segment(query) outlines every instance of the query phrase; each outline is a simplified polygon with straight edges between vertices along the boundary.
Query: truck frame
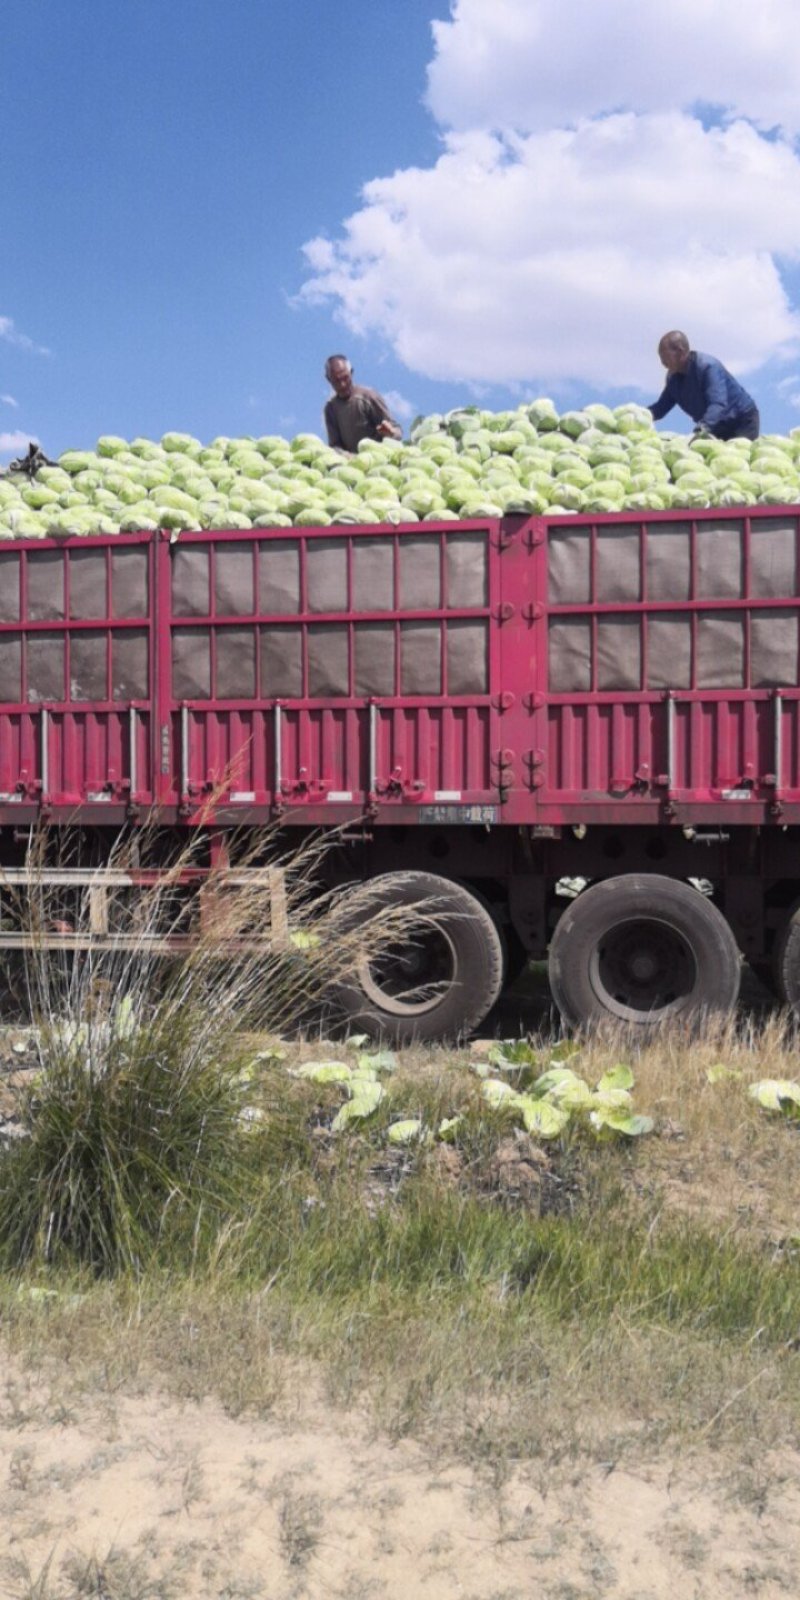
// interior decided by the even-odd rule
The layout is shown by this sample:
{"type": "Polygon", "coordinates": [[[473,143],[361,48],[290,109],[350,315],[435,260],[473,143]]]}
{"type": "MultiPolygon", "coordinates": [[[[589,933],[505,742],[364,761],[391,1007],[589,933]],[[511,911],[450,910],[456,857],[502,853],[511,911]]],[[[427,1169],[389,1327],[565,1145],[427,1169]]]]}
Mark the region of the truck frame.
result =
{"type": "MultiPolygon", "coordinates": [[[[742,956],[773,979],[783,999],[800,1004],[800,506],[760,507],[432,522],[398,526],[329,526],[5,541],[0,551],[0,893],[23,890],[32,830],[43,824],[72,841],[66,883],[94,891],[95,936],[103,936],[103,889],[113,886],[112,845],[122,828],[144,839],[141,874],[163,871],[190,834],[200,841],[192,882],[236,859],[234,841],[268,827],[286,839],[329,830],[328,883],[373,880],[376,896],[430,908],[429,933],[353,981],[351,1015],[397,1039],[450,1037],[476,1025],[528,958],[548,958],[554,999],[567,1023],[645,1025],[735,1004],[742,956]]],[[[25,938],[5,923],[0,949],[25,938]]]]}

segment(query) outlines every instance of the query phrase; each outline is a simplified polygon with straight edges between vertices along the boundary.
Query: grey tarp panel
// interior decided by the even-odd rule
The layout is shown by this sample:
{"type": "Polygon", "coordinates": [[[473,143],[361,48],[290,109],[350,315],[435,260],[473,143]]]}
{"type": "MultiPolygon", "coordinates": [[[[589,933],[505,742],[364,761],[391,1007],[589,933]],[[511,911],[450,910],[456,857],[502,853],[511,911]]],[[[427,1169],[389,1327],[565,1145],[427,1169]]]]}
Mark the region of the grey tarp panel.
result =
{"type": "Polygon", "coordinates": [[[348,626],[339,624],[309,624],[307,636],[308,668],[308,693],[310,697],[348,696],[349,690],[348,626]]]}
{"type": "Polygon", "coordinates": [[[646,579],[648,599],[658,601],[684,601],[689,599],[691,586],[691,532],[689,523],[677,521],[653,523],[647,525],[646,579]]]}
{"type": "Polygon", "coordinates": [[[751,687],[798,686],[798,612],[764,610],[753,614],[751,622],[751,687]]]}
{"type": "Polygon", "coordinates": [[[145,629],[126,629],[115,633],[112,640],[112,697],[114,701],[147,700],[149,693],[149,647],[148,634],[145,629]]]}
{"type": "Polygon", "coordinates": [[[173,551],[172,566],[172,608],[174,616],[208,615],[210,607],[210,560],[208,547],[176,546],[173,551]]]}
{"type": "Polygon", "coordinates": [[[220,542],[215,547],[215,605],[217,616],[253,615],[255,608],[255,592],[253,546],[237,542],[220,542]]]}
{"type": "Polygon", "coordinates": [[[173,694],[177,700],[188,700],[210,698],[211,688],[210,632],[207,628],[185,627],[174,629],[172,642],[173,694]]]}
{"type": "Polygon", "coordinates": [[[596,600],[600,603],[638,601],[641,597],[640,554],[641,546],[641,528],[635,525],[609,526],[603,525],[597,530],[596,559],[596,600]]]}
{"type": "Polygon", "coordinates": [[[440,542],[438,536],[431,535],[426,538],[412,537],[402,537],[399,541],[399,607],[408,610],[428,610],[437,608],[441,605],[440,542]]]}
{"type": "Polygon", "coordinates": [[[687,688],[691,686],[692,623],[689,615],[650,615],[647,624],[647,650],[648,656],[647,689],[673,688],[687,688]]]}
{"type": "Polygon", "coordinates": [[[22,694],[21,683],[21,634],[0,634],[0,702],[20,703],[22,694]]]}
{"type": "Polygon", "coordinates": [[[216,629],[216,699],[231,699],[254,698],[257,692],[256,681],[256,645],[255,632],[252,627],[223,627],[216,629]]]}
{"type": "Polygon", "coordinates": [[[107,560],[105,549],[86,549],[69,551],[70,617],[79,620],[100,619],[108,616],[107,571],[107,560]]]}
{"type": "Polygon", "coordinates": [[[27,698],[29,702],[62,702],[65,697],[65,654],[63,634],[29,634],[27,641],[27,698]]]}
{"type": "Polygon", "coordinates": [[[589,618],[552,618],[549,625],[549,685],[552,692],[559,693],[588,691],[591,687],[591,624],[589,618]]]}
{"type": "Polygon", "coordinates": [[[697,522],[696,540],[697,598],[740,598],[743,593],[743,523],[739,521],[712,520],[697,522]]]}
{"type": "Polygon", "coordinates": [[[404,695],[440,695],[442,691],[441,682],[441,630],[438,623],[408,622],[401,624],[401,671],[400,692],[404,695]]]}
{"type": "Polygon", "coordinates": [[[699,612],[697,622],[697,653],[696,680],[698,688],[731,687],[742,687],[744,683],[744,620],[740,614],[721,612],[705,613],[699,612]]]}
{"type": "Polygon", "coordinates": [[[487,535],[482,533],[447,534],[446,542],[447,606],[454,609],[485,607],[488,603],[487,535]]]}
{"type": "Polygon", "coordinates": [[[347,610],[347,540],[338,538],[308,540],[306,545],[308,609],[313,612],[343,612],[347,610]]]}
{"type": "Polygon", "coordinates": [[[572,530],[550,530],[548,536],[548,570],[550,602],[554,604],[575,604],[588,602],[590,598],[590,535],[588,529],[572,530]]]}
{"type": "Polygon", "coordinates": [[[149,595],[148,568],[148,552],[146,547],[122,546],[111,551],[112,616],[119,619],[130,619],[147,616],[149,595]]]}
{"type": "Polygon", "coordinates": [[[62,620],[65,616],[63,554],[61,550],[48,550],[37,552],[28,552],[26,560],[27,570],[27,616],[32,621],[62,620]]]}
{"type": "Polygon", "coordinates": [[[17,622],[20,618],[20,579],[21,557],[16,551],[0,551],[0,622],[17,622]]]}
{"type": "Polygon", "coordinates": [[[599,617],[597,631],[597,689],[601,691],[617,689],[641,689],[641,627],[638,615],[599,617]]]}
{"type": "Polygon", "coordinates": [[[448,622],[446,629],[447,678],[448,694],[455,695],[484,694],[488,692],[488,639],[486,623],[479,621],[454,619],[448,622]]]}
{"type": "Polygon", "coordinates": [[[388,539],[358,538],[353,540],[353,606],[356,611],[388,611],[394,607],[394,540],[388,539]]]}
{"type": "Polygon", "coordinates": [[[755,598],[787,598],[797,593],[797,519],[770,518],[751,522],[751,568],[750,593],[755,598]]]}
{"type": "Polygon", "coordinates": [[[269,540],[262,545],[259,558],[259,612],[269,615],[285,615],[296,614],[300,609],[300,585],[299,542],[294,540],[269,540]]]}
{"type": "Polygon", "coordinates": [[[357,623],[354,629],[355,666],[354,671],[354,693],[359,696],[393,696],[395,692],[395,628],[393,623],[357,623]]]}
{"type": "Polygon", "coordinates": [[[302,658],[302,635],[300,627],[282,626],[264,626],[260,630],[260,693],[263,698],[301,698],[303,693],[302,658]]]}
{"type": "Polygon", "coordinates": [[[84,630],[70,634],[70,698],[74,701],[104,701],[108,698],[107,677],[107,636],[105,630],[84,630]]]}

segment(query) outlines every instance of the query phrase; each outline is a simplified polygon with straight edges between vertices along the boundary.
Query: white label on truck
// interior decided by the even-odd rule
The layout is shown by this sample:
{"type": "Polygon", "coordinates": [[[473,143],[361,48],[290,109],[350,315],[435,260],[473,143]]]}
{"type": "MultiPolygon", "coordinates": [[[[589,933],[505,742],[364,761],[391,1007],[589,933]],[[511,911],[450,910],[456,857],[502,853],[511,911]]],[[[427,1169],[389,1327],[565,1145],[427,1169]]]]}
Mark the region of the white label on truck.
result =
{"type": "Polygon", "coordinates": [[[326,798],[328,802],[352,802],[353,796],[352,791],[329,791],[326,798]]]}
{"type": "Polygon", "coordinates": [[[415,820],[422,824],[437,825],[459,824],[474,825],[478,824],[487,826],[500,821],[500,807],[480,804],[456,805],[439,805],[421,805],[415,815],[415,820]]]}
{"type": "Polygon", "coordinates": [[[735,789],[722,790],[722,798],[726,800],[735,800],[733,801],[748,800],[754,798],[753,792],[751,788],[739,788],[735,789]]]}

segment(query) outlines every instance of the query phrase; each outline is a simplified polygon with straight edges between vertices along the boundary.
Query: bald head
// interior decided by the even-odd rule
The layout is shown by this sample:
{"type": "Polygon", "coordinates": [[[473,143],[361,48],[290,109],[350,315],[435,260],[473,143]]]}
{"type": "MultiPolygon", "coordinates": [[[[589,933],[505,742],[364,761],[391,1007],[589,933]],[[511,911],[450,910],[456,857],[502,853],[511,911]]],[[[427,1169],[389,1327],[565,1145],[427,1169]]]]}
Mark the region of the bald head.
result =
{"type": "Polygon", "coordinates": [[[682,331],[673,330],[662,336],[658,346],[658,353],[662,364],[670,374],[681,372],[685,370],[689,360],[691,349],[688,338],[682,331]]]}

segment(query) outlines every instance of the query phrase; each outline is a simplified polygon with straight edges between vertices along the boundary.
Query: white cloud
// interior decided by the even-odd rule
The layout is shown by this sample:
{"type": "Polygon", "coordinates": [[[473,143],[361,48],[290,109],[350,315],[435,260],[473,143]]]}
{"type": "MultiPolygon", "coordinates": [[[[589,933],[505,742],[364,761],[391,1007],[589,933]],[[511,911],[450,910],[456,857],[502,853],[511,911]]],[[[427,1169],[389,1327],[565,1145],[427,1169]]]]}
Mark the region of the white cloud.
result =
{"type": "Polygon", "coordinates": [[[775,258],[800,253],[800,161],[786,145],[765,141],[745,122],[707,131],[692,117],[678,113],[638,117],[630,113],[514,140],[482,133],[447,136],[445,152],[431,169],[409,169],[366,186],[363,207],[347,220],[328,267],[311,275],[303,292],[308,300],[332,300],[352,332],[386,336],[407,367],[431,377],[474,382],[576,382],[652,389],[660,374],[654,346],[666,326],[685,326],[696,347],[715,350],[743,373],[793,346],[800,334],[775,258]]]}
{"type": "Polygon", "coordinates": [[[18,409],[18,403],[16,399],[9,394],[0,394],[0,403],[3,403],[15,409],[18,409]]]}
{"type": "Polygon", "coordinates": [[[40,355],[51,355],[50,350],[46,347],[39,345],[27,336],[16,329],[13,319],[6,316],[0,316],[0,338],[18,348],[40,355]]]}
{"type": "Polygon", "coordinates": [[[478,127],[537,130],[622,108],[649,111],[716,105],[768,128],[780,125],[792,132],[800,130],[800,35],[796,0],[669,0],[669,5],[636,0],[453,0],[451,20],[432,23],[436,55],[429,68],[428,101],[440,124],[461,130],[478,127]]]}
{"type": "Polygon", "coordinates": [[[300,299],[329,305],[353,334],[381,336],[412,372],[474,385],[578,384],[655,392],[662,378],[654,347],[666,327],[684,327],[697,348],[711,350],[743,374],[800,349],[800,315],[790,302],[785,273],[800,260],[800,154],[788,136],[764,133],[760,125],[800,127],[800,35],[793,0],[672,0],[668,8],[642,5],[642,0],[454,0],[451,22],[433,24],[436,50],[429,74],[429,104],[444,130],[442,155],[431,167],[401,170],[370,182],[337,240],[314,239],[304,247],[309,272],[300,299]],[[689,109],[700,101],[720,103],[727,113],[705,123],[689,109]]]}
{"type": "Polygon", "coordinates": [[[409,421],[417,414],[418,408],[409,400],[396,390],[389,390],[384,395],[389,410],[393,417],[401,421],[409,421]]]}
{"type": "Polygon", "coordinates": [[[777,392],[784,401],[795,409],[800,409],[800,373],[795,373],[780,381],[776,386],[777,392]]]}
{"type": "Polygon", "coordinates": [[[18,430],[14,432],[0,432],[0,455],[12,455],[18,451],[26,451],[30,442],[39,443],[38,436],[18,430]]]}

